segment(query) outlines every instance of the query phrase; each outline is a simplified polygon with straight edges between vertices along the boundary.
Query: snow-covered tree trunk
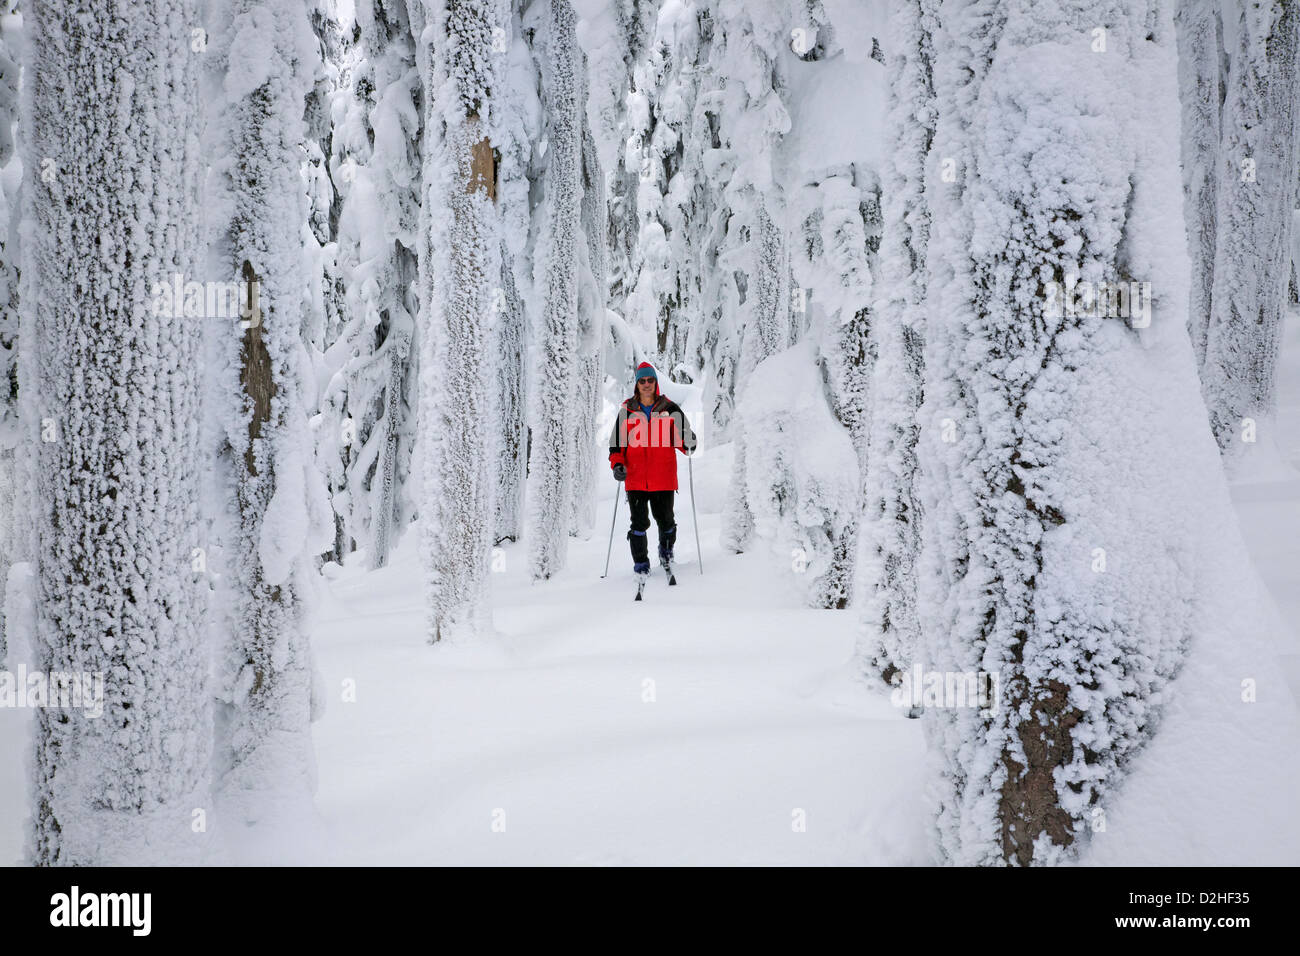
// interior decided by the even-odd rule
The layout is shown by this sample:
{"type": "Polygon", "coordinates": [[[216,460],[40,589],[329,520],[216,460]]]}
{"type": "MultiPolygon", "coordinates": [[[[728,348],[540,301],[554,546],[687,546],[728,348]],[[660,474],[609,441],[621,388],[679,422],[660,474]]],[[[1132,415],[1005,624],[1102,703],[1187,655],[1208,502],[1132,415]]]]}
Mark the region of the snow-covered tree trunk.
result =
{"type": "Polygon", "coordinates": [[[189,823],[207,779],[211,711],[202,623],[204,602],[190,554],[202,544],[198,493],[200,321],[161,308],[151,291],[178,275],[197,275],[199,163],[195,57],[190,46],[197,10],[188,0],[162,0],[142,6],[48,0],[26,10],[24,239],[22,279],[23,385],[36,419],[27,422],[27,454],[34,458],[36,630],[30,641],[39,671],[85,675],[103,709],[46,707],[35,710],[30,859],[37,864],[106,864],[184,859],[195,844],[189,823]]]}
{"type": "Polygon", "coordinates": [[[1201,377],[1212,426],[1224,453],[1236,452],[1257,439],[1257,425],[1273,419],[1282,316],[1289,277],[1288,269],[1297,169],[1297,95],[1297,56],[1300,51],[1300,3],[1289,0],[1245,4],[1225,13],[1236,18],[1218,158],[1213,285],[1201,377]]]}
{"type": "Polygon", "coordinates": [[[319,49],[302,2],[264,4],[255,0],[233,0],[214,12],[213,24],[225,24],[208,54],[222,91],[208,145],[214,160],[212,204],[221,212],[214,224],[211,267],[222,282],[241,281],[242,317],[213,318],[210,335],[221,358],[217,396],[232,520],[224,530],[226,628],[220,690],[225,705],[219,749],[222,792],[243,805],[242,812],[255,815],[259,793],[298,799],[315,785],[309,726],[312,714],[310,643],[305,629],[316,557],[330,545],[334,531],[307,421],[315,400],[305,339],[308,302],[320,298],[305,267],[309,204],[304,186],[305,106],[316,75],[319,49]]]}
{"type": "Polygon", "coordinates": [[[931,37],[935,30],[934,0],[894,0],[891,13],[890,104],[886,136],[892,147],[886,156],[882,177],[884,227],[881,249],[883,296],[870,332],[873,353],[865,478],[866,494],[861,535],[862,627],[856,653],[865,675],[889,683],[896,673],[908,670],[919,639],[916,599],[916,566],[920,518],[916,489],[916,448],[920,430],[918,411],[922,401],[925,267],[931,220],[923,182],[934,133],[934,99],[931,37]]]}
{"type": "Polygon", "coordinates": [[[429,4],[428,34],[437,38],[427,56],[424,191],[420,268],[423,299],[420,369],[420,409],[423,479],[421,503],[421,557],[426,577],[430,642],[472,635],[483,627],[493,529],[490,460],[493,428],[488,354],[493,298],[500,279],[500,234],[495,206],[497,179],[493,145],[488,137],[498,80],[493,31],[503,30],[504,12],[495,0],[442,0],[429,4]]]}
{"type": "Polygon", "coordinates": [[[498,293],[494,292],[491,354],[493,358],[494,514],[494,541],[519,541],[524,529],[525,485],[528,463],[531,323],[535,306],[533,258],[535,236],[532,231],[535,195],[539,190],[535,157],[540,153],[542,118],[539,90],[540,70],[530,41],[534,33],[522,24],[524,0],[512,0],[501,39],[503,65],[492,134],[498,157],[498,201],[501,235],[501,274],[498,293]]]}
{"type": "Polygon", "coordinates": [[[494,543],[518,540],[522,531],[527,448],[526,367],[528,359],[526,344],[527,329],[524,302],[515,283],[513,264],[508,250],[503,247],[500,274],[500,311],[496,315],[493,329],[496,406],[493,415],[497,450],[493,457],[496,462],[496,492],[494,496],[494,543]]]}
{"type": "Polygon", "coordinates": [[[1186,475],[1213,472],[1214,447],[1195,403],[1196,381],[1186,327],[1188,282],[1178,159],[1176,56],[1171,3],[1123,2],[1099,25],[1095,11],[982,0],[946,0],[933,46],[937,120],[926,185],[932,216],[926,275],[925,398],[921,413],[922,570],[918,580],[925,670],[938,676],[940,701],[922,699],[938,762],[938,828],[942,858],[961,864],[1052,863],[1074,856],[1159,723],[1164,691],[1205,619],[1195,598],[1207,572],[1202,517],[1180,493],[1186,475]],[[1111,310],[1064,293],[1073,281],[1139,283],[1126,308],[1111,310]]]}
{"type": "Polygon", "coordinates": [[[534,579],[547,579],[565,565],[575,477],[575,434],[586,411],[575,409],[581,360],[579,354],[579,250],[582,201],[582,101],[581,52],[577,44],[574,13],[568,0],[548,0],[543,86],[547,125],[544,231],[536,252],[541,313],[537,344],[528,507],[528,536],[530,571],[534,579]]]}
{"type": "MultiPolygon", "coordinates": [[[[404,385],[409,374],[412,332],[405,321],[391,324],[387,338],[387,378],[383,390],[384,411],[380,433],[382,439],[372,485],[378,485],[375,511],[370,515],[374,550],[371,566],[375,568],[387,565],[399,525],[397,501],[402,476],[399,471],[403,464],[404,421],[406,417],[406,404],[404,400],[404,385]]],[[[416,270],[416,262],[404,252],[399,258],[400,268],[395,272],[399,276],[416,270]]]]}
{"type": "Polygon", "coordinates": [[[4,0],[0,5],[0,670],[6,666],[7,641],[5,636],[4,603],[8,573],[13,563],[25,559],[19,544],[18,491],[20,470],[16,452],[21,440],[18,395],[18,230],[21,206],[21,161],[14,147],[17,123],[21,50],[21,15],[14,11],[15,0],[4,0]]]}
{"type": "Polygon", "coordinates": [[[597,465],[600,440],[598,422],[601,409],[601,387],[603,383],[607,291],[605,272],[605,249],[606,217],[603,181],[594,139],[584,121],[582,141],[582,195],[580,224],[583,240],[579,245],[578,346],[573,407],[575,411],[571,533],[584,537],[592,531],[595,519],[597,465]]]}
{"type": "Polygon", "coordinates": [[[1189,327],[1198,362],[1204,361],[1214,284],[1220,130],[1223,107],[1223,44],[1222,3],[1218,0],[1191,0],[1178,5],[1175,15],[1179,54],[1179,77],[1182,124],[1182,167],[1192,283],[1190,300],[1189,327]]]}

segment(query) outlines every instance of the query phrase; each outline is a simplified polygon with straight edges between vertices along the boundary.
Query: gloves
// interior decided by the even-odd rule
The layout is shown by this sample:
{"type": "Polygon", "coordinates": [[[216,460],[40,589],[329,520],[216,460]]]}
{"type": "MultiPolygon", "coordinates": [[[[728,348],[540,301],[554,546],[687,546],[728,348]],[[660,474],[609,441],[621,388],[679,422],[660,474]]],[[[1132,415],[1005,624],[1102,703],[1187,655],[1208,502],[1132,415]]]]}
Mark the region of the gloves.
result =
{"type": "Polygon", "coordinates": [[[623,482],[626,477],[626,470],[624,465],[620,463],[613,466],[613,475],[618,482],[623,482]]]}

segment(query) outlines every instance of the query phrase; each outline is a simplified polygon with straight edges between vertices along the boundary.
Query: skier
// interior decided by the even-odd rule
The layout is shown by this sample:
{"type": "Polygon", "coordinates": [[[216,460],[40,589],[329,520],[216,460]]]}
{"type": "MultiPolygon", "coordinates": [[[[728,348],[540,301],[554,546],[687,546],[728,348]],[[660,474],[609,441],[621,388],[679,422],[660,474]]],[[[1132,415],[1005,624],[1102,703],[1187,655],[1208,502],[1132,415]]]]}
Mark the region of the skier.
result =
{"type": "Polygon", "coordinates": [[[659,557],[671,584],[675,584],[672,565],[676,528],[674,513],[674,495],[678,487],[675,451],[688,455],[696,450],[697,440],[681,408],[660,392],[655,369],[647,362],[637,367],[634,394],[622,404],[610,438],[609,458],[614,477],[624,485],[631,514],[631,527],[628,534],[635,572],[643,583],[650,567],[646,534],[652,512],[657,528],[659,557]]]}

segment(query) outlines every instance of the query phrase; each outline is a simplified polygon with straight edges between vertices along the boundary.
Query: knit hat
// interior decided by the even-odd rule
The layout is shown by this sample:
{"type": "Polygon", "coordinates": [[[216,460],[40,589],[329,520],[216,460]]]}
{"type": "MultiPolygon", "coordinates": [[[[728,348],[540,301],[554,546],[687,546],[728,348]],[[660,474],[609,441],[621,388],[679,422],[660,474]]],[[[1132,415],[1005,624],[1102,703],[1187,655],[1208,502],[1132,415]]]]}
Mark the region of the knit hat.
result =
{"type": "Polygon", "coordinates": [[[654,380],[654,392],[656,400],[661,394],[657,379],[657,374],[653,366],[647,362],[643,362],[637,367],[634,380],[633,393],[633,400],[640,402],[638,397],[639,393],[634,381],[644,378],[650,378],[654,380]]]}

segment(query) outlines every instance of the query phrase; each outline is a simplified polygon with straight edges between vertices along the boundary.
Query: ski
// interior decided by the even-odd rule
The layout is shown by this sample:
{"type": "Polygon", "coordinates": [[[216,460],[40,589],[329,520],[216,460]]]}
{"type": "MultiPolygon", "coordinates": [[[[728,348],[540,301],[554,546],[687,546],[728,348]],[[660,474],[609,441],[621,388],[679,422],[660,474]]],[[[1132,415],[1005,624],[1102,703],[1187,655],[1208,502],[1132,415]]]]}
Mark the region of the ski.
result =
{"type": "Polygon", "coordinates": [[[675,586],[677,583],[675,577],[675,573],[670,560],[661,559],[661,564],[667,574],[669,586],[675,586]]]}
{"type": "Polygon", "coordinates": [[[634,601],[643,601],[643,591],[649,576],[649,573],[640,573],[636,574],[637,580],[637,589],[634,601]]]}

